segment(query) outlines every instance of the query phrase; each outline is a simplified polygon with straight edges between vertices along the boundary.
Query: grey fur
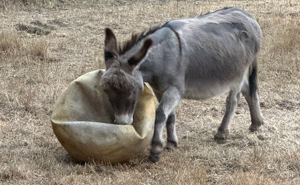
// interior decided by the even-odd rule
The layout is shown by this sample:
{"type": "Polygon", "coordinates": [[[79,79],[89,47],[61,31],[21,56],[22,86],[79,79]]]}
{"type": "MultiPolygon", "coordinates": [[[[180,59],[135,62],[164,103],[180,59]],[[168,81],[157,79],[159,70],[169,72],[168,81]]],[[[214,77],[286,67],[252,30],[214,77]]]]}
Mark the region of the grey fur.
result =
{"type": "MultiPolygon", "coordinates": [[[[115,106],[116,112],[120,114],[119,108],[124,106],[130,104],[135,104],[137,96],[140,92],[141,88],[141,82],[147,82],[152,86],[159,101],[160,102],[156,112],[156,118],[150,158],[154,162],[159,161],[159,156],[164,147],[163,142],[163,129],[167,125],[167,143],[166,148],[171,150],[176,147],[178,142],[175,125],[175,115],[174,110],[181,98],[198,99],[207,99],[225,92],[229,92],[226,102],[226,111],[215,138],[218,142],[224,142],[227,136],[229,121],[233,116],[234,112],[240,92],[244,95],[250,108],[252,123],[250,127],[250,131],[255,131],[263,122],[259,106],[259,102],[257,94],[257,64],[256,60],[260,45],[262,34],[260,27],[253,17],[248,13],[243,10],[231,7],[232,8],[224,8],[216,11],[192,18],[173,20],[142,35],[135,40],[134,44],[127,44],[126,52],[121,54],[117,52],[117,45],[112,50],[110,44],[115,42],[107,42],[107,52],[116,52],[108,58],[107,70],[103,76],[106,80],[103,85],[107,84],[107,81],[116,81],[121,80],[124,85],[124,77],[116,78],[116,71],[125,71],[126,79],[133,79],[126,81],[131,85],[133,84],[135,88],[122,93],[118,93],[118,99],[111,98],[111,103],[119,106],[115,106]],[[127,62],[136,56],[140,59],[135,61],[133,66],[127,62]],[[135,93],[135,99],[128,101],[125,99],[135,93]],[[144,49],[148,50],[147,55],[144,49]]],[[[132,124],[128,120],[116,120],[116,123],[125,124],[132,124]]],[[[131,107],[129,112],[121,112],[132,117],[133,111],[131,107]]],[[[106,35],[106,40],[115,39],[110,33],[106,35]]],[[[112,88],[107,88],[108,95],[114,93],[112,88]]],[[[119,88],[118,92],[122,92],[119,88]]],[[[120,117],[116,114],[116,118],[120,117]]]]}

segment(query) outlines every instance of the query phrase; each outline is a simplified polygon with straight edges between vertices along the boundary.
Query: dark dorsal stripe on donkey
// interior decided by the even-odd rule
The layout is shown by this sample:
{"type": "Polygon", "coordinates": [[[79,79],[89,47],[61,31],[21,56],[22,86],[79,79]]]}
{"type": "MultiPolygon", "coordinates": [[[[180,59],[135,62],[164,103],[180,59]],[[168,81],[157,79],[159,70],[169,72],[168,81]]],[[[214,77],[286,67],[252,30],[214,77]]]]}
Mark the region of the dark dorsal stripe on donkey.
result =
{"type": "Polygon", "coordinates": [[[224,142],[228,135],[228,127],[241,92],[244,96],[249,106],[252,124],[249,129],[254,132],[263,122],[257,92],[257,54],[259,50],[262,33],[258,24],[252,16],[243,10],[231,7],[222,9],[192,18],[173,20],[140,35],[134,36],[122,46],[118,48],[116,37],[110,29],[105,29],[105,57],[106,71],[102,78],[102,84],[115,111],[115,124],[131,124],[133,113],[137,99],[143,87],[143,82],[148,82],[152,87],[159,101],[159,105],[156,111],[155,125],[150,156],[151,161],[156,162],[164,148],[171,150],[176,147],[178,142],[175,125],[175,115],[174,110],[182,98],[199,99],[206,99],[227,92],[226,109],[223,119],[214,138],[219,142],[224,142]],[[167,142],[164,147],[163,132],[165,125],[167,129],[167,142]]]}

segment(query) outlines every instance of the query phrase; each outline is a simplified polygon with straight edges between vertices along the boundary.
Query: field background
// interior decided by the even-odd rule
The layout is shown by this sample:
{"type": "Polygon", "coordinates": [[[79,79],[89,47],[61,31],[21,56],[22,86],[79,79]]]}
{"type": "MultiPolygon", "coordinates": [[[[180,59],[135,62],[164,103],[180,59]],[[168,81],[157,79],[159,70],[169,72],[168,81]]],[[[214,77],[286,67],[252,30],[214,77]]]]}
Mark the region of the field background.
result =
{"type": "Polygon", "coordinates": [[[163,184],[213,184],[260,185],[300,184],[300,14],[300,2],[296,0],[191,0],[184,1],[166,0],[137,0],[133,1],[117,0],[92,0],[88,1],[72,0],[0,0],[0,154],[0,184],[163,184]],[[163,152],[160,162],[153,164],[147,162],[147,151],[141,156],[126,163],[113,166],[98,164],[75,164],[59,143],[54,134],[49,120],[54,102],[65,87],[74,79],[87,72],[104,67],[103,60],[104,27],[113,28],[120,43],[130,37],[132,33],[137,33],[156,25],[174,19],[194,16],[224,7],[233,6],[243,8],[255,16],[262,28],[264,37],[259,58],[259,84],[262,114],[266,123],[255,134],[248,131],[250,124],[250,115],[245,99],[241,98],[231,125],[230,137],[226,144],[218,145],[213,138],[224,114],[225,104],[225,95],[204,101],[183,100],[177,108],[177,127],[179,139],[179,148],[172,152],[163,152]]]}

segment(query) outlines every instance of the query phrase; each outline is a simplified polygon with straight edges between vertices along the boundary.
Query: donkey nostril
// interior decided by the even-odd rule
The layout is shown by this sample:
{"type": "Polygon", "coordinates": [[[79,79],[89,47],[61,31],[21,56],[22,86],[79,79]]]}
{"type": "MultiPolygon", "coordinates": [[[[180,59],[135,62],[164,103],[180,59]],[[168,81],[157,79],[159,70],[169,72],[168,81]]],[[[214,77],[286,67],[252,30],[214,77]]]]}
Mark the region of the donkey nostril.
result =
{"type": "Polygon", "coordinates": [[[115,124],[124,125],[128,125],[132,124],[133,120],[132,116],[125,114],[123,115],[119,115],[115,116],[114,123],[115,124]]]}
{"type": "Polygon", "coordinates": [[[126,125],[126,123],[120,122],[116,122],[118,121],[114,120],[114,124],[122,125],[126,125]]]}
{"type": "Polygon", "coordinates": [[[122,124],[116,120],[114,120],[114,124],[122,124]]]}

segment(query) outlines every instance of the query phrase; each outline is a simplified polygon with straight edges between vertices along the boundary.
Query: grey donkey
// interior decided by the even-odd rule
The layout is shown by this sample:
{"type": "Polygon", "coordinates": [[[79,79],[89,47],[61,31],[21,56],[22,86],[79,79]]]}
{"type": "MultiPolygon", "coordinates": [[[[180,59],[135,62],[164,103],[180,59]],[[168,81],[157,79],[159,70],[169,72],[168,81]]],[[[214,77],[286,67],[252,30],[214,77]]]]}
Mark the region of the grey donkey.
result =
{"type": "Polygon", "coordinates": [[[105,59],[106,71],[103,75],[101,81],[102,86],[109,98],[114,110],[115,124],[131,124],[133,120],[133,114],[138,97],[143,88],[143,82],[148,82],[152,87],[159,102],[156,113],[154,132],[149,159],[153,162],[157,162],[163,149],[171,150],[177,147],[178,140],[176,132],[174,110],[182,98],[195,99],[199,100],[213,97],[222,93],[228,93],[225,114],[217,132],[214,137],[218,142],[223,143],[228,135],[228,125],[233,116],[241,91],[249,106],[252,124],[249,129],[255,132],[263,123],[258,96],[257,73],[257,55],[259,51],[262,34],[260,27],[253,17],[244,10],[233,7],[229,7],[192,18],[173,20],[142,33],[134,35],[122,45],[118,45],[115,35],[109,28],[105,28],[105,59]],[[167,142],[164,147],[163,130],[167,127],[167,142]]]}

